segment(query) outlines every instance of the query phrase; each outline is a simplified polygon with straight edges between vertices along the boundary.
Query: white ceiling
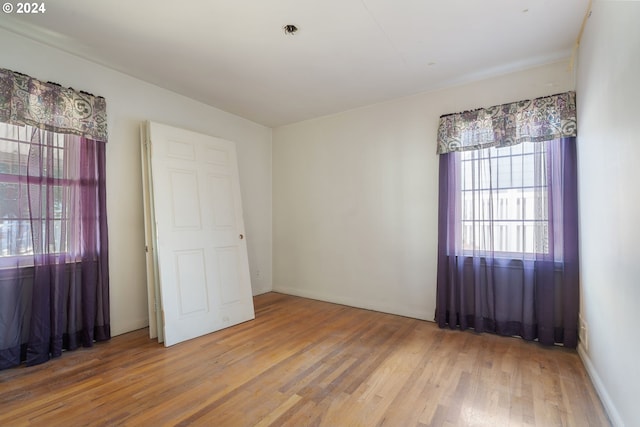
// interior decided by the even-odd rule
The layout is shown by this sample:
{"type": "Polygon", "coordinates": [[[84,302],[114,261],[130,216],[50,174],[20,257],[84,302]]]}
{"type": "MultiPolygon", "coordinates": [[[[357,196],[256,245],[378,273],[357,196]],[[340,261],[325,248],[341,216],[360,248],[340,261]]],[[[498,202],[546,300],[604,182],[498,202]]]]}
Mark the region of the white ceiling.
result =
{"type": "Polygon", "coordinates": [[[54,46],[256,122],[273,127],[521,69],[570,57],[588,4],[588,0],[176,0],[51,0],[45,2],[46,13],[32,15],[0,14],[0,27],[54,46]],[[300,30],[294,35],[285,35],[282,26],[294,23],[300,30]]]}

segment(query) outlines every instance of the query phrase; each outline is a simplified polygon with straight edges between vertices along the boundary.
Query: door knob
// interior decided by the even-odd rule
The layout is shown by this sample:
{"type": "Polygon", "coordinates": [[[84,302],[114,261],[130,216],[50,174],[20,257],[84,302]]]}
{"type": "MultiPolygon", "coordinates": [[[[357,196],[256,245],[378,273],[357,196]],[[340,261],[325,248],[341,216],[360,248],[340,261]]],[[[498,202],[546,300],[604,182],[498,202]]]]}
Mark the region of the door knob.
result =
{"type": "Polygon", "coordinates": [[[242,234],[240,234],[239,237],[240,240],[244,239],[244,235],[242,234]]]}

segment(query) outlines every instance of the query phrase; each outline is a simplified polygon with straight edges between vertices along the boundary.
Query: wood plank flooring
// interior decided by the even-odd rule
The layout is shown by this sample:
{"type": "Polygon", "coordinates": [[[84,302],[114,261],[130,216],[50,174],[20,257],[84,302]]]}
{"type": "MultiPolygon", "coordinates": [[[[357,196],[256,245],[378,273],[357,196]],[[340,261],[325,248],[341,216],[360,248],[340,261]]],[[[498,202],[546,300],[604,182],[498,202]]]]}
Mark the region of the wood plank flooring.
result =
{"type": "Polygon", "coordinates": [[[119,336],[91,348],[64,353],[62,357],[40,366],[0,371],[0,426],[58,426],[103,425],[157,426],[161,425],[246,426],[604,426],[610,425],[576,352],[557,347],[551,348],[513,338],[438,329],[433,323],[269,292],[255,298],[256,320],[168,348],[150,340],[146,329],[119,336]]]}

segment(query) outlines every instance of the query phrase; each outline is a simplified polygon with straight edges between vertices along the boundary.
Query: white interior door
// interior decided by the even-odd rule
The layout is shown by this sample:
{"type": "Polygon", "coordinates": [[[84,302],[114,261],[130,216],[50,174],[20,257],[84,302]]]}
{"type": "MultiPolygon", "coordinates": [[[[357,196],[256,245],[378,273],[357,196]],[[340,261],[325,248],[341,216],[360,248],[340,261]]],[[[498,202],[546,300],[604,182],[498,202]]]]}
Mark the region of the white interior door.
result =
{"type": "Polygon", "coordinates": [[[160,293],[159,284],[156,279],[158,276],[157,253],[155,249],[155,215],[153,207],[151,183],[150,152],[150,145],[148,124],[146,122],[141,128],[141,149],[144,216],[145,222],[145,247],[148,303],[149,323],[149,332],[150,338],[157,338],[159,342],[164,342],[164,335],[163,322],[160,307],[160,293]]]}
{"type": "Polygon", "coordinates": [[[235,143],[229,141],[155,123],[147,123],[150,191],[155,223],[155,256],[157,260],[156,280],[159,284],[159,297],[164,343],[168,346],[255,318],[252,296],[241,202],[235,143]]]}

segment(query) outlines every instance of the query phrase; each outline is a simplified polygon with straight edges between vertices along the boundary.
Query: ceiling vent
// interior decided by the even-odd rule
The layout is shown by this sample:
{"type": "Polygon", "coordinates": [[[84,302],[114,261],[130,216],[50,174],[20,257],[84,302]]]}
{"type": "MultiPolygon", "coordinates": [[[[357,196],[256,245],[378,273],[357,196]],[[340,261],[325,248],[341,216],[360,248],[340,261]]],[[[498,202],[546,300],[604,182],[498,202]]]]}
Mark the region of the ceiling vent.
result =
{"type": "Polygon", "coordinates": [[[283,31],[284,29],[285,34],[291,35],[295,34],[298,30],[298,28],[294,25],[290,25],[292,24],[283,26],[283,31]]]}

